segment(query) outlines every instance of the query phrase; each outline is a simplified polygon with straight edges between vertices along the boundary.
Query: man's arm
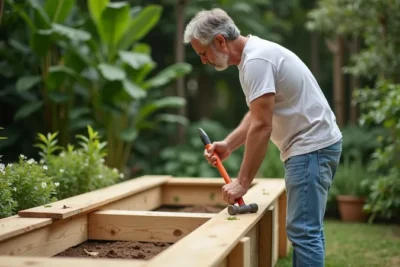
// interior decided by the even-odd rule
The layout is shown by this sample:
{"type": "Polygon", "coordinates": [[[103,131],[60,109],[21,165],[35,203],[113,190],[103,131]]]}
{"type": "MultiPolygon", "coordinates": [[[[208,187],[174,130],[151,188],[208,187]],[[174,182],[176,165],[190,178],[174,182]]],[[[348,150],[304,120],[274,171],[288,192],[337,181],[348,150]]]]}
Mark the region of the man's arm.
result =
{"type": "Polygon", "coordinates": [[[262,163],[265,156],[272,131],[272,117],[275,100],[275,93],[267,93],[257,98],[250,103],[251,123],[246,137],[244,158],[238,176],[239,183],[246,188],[249,187],[262,163]]]}
{"type": "Polygon", "coordinates": [[[251,116],[250,111],[248,111],[243,118],[241,122],[238,127],[227,136],[224,141],[228,143],[228,147],[232,152],[241,146],[245,143],[248,130],[250,126],[251,120],[251,116]]]}

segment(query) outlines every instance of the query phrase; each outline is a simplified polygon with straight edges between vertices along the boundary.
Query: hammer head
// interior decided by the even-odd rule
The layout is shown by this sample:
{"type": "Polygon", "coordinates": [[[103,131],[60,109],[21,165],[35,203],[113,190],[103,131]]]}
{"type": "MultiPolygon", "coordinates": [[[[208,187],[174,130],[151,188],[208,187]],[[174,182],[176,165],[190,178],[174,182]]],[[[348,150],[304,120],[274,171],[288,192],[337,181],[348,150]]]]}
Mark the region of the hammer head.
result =
{"type": "Polygon", "coordinates": [[[230,205],[228,208],[228,213],[231,215],[241,214],[250,213],[256,213],[258,210],[258,205],[255,203],[251,203],[253,204],[241,205],[243,206],[230,205]]]}

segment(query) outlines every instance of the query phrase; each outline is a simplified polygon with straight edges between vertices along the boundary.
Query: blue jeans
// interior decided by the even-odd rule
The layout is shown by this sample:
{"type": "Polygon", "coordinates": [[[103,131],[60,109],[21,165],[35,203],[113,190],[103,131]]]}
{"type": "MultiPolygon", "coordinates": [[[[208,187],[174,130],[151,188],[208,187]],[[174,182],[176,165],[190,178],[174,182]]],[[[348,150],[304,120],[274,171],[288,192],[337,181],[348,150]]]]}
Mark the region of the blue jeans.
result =
{"type": "Polygon", "coordinates": [[[325,259],[325,240],[324,235],[323,220],[326,208],[328,192],[331,185],[338,166],[342,150],[342,139],[336,143],[327,147],[307,154],[291,157],[284,163],[285,171],[285,181],[287,193],[287,223],[286,227],[288,238],[292,243],[293,249],[293,267],[323,267],[325,259]]]}

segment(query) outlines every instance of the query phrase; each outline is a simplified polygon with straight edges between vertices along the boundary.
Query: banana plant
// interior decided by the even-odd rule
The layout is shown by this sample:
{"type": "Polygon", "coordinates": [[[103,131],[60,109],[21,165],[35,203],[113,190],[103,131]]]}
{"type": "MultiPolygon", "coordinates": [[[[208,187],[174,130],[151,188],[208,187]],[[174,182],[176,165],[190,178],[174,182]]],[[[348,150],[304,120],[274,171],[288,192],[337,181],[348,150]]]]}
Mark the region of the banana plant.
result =
{"type": "MultiPolygon", "coordinates": [[[[63,65],[63,48],[68,47],[73,43],[90,41],[91,36],[89,32],[72,27],[67,25],[67,19],[73,14],[76,4],[76,0],[68,0],[58,1],[48,0],[44,1],[36,0],[32,0],[24,2],[19,2],[11,0],[7,0],[7,4],[11,6],[12,10],[24,21],[28,28],[29,40],[29,54],[33,55],[37,64],[37,71],[32,71],[22,76],[17,80],[15,88],[17,93],[22,94],[31,93],[32,96],[20,108],[16,113],[14,117],[15,120],[28,119],[32,116],[35,116],[37,112],[42,111],[44,118],[44,131],[55,132],[60,132],[60,142],[64,144],[68,143],[70,134],[68,130],[71,111],[74,106],[75,94],[73,89],[75,84],[81,77],[71,69],[63,65]],[[38,89],[36,93],[34,89],[38,89]]],[[[23,47],[26,45],[20,43],[18,47],[23,47]]],[[[15,39],[13,43],[18,43],[15,39]]]]}
{"type": "Polygon", "coordinates": [[[165,113],[164,108],[179,108],[186,104],[185,99],[173,96],[165,97],[159,96],[162,89],[175,79],[189,73],[192,69],[191,65],[184,63],[173,64],[155,73],[157,65],[152,59],[150,46],[140,41],[158,22],[162,12],[162,7],[158,5],[148,5],[144,7],[132,7],[126,2],[111,2],[107,0],[88,0],[89,17],[82,26],[82,30],[90,32],[92,38],[83,44],[78,44],[74,47],[67,47],[65,66],[83,75],[82,87],[88,88],[87,98],[90,102],[89,106],[98,128],[106,134],[108,155],[106,161],[106,165],[122,170],[128,160],[134,142],[142,130],[155,128],[162,122],[170,122],[187,123],[185,118],[171,114],[165,113]]]}

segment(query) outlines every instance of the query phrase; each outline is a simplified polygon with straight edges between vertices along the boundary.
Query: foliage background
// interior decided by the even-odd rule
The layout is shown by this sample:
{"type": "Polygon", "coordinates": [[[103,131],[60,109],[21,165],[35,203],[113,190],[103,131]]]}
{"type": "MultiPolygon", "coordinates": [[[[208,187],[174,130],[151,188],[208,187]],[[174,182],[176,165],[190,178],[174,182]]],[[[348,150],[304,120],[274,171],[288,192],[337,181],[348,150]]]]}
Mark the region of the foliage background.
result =
{"type": "MultiPolygon", "coordinates": [[[[340,124],[344,136],[342,164],[338,171],[337,186],[332,189],[327,216],[338,216],[334,198],[339,193],[360,192],[368,197],[367,209],[375,217],[389,219],[400,213],[399,184],[399,82],[398,67],[400,63],[399,24],[400,5],[398,1],[358,0],[349,1],[327,0],[314,1],[300,0],[216,0],[181,1],[169,0],[90,1],[6,0],[0,27],[0,117],[1,135],[8,138],[0,141],[0,154],[5,165],[17,162],[21,154],[36,160],[46,160],[52,180],[62,184],[57,188],[59,196],[65,197],[117,182],[121,171],[125,180],[146,174],[168,173],[175,176],[212,177],[219,178],[217,171],[206,163],[202,155],[203,151],[197,131],[198,127],[204,127],[212,140],[222,139],[239,123],[247,109],[235,67],[221,73],[203,64],[189,46],[184,47],[182,61],[177,61],[179,46],[179,19],[186,24],[197,11],[214,7],[224,8],[236,22],[243,35],[252,34],[277,42],[296,53],[313,72],[332,108],[343,120],[340,124]],[[57,134],[58,151],[53,155],[43,158],[38,147],[38,135],[57,134]],[[76,136],[89,136],[99,134],[89,143],[96,144],[89,153],[76,136]],[[94,164],[100,162],[99,168],[86,168],[79,163],[86,160],[94,164]],[[105,180],[96,179],[101,173],[109,178],[105,180]],[[78,181],[81,186],[66,190],[78,181]],[[179,83],[183,85],[183,94],[178,89],[179,83]],[[88,132],[88,125],[92,126],[94,132],[88,132]],[[346,179],[352,179],[353,183],[345,183],[346,179]],[[59,173],[68,167],[68,173],[59,173]],[[184,7],[180,14],[178,7],[184,7]]],[[[257,176],[279,178],[285,176],[277,148],[272,144],[257,176]]],[[[239,169],[243,151],[242,147],[225,162],[230,176],[235,177],[239,169]]],[[[2,205],[14,208],[15,202],[4,200],[14,191],[9,183],[2,183],[2,205]]]]}

